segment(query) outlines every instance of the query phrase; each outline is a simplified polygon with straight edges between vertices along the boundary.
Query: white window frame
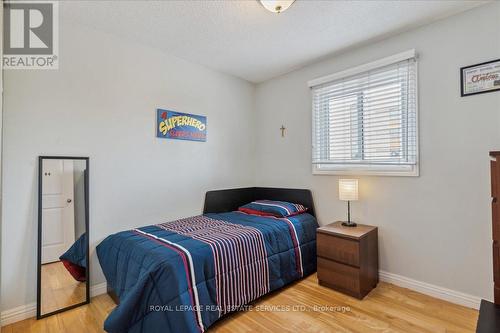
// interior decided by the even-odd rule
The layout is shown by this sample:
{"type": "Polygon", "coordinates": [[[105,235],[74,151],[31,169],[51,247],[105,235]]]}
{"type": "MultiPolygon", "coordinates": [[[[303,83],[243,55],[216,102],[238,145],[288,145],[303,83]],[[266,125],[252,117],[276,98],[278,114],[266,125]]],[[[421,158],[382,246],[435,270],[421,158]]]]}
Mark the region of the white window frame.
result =
{"type": "MultiPolygon", "coordinates": [[[[339,165],[330,165],[312,164],[312,173],[315,175],[349,175],[360,176],[364,175],[381,176],[402,176],[419,177],[419,121],[418,66],[418,61],[415,61],[415,68],[416,82],[415,86],[416,92],[415,111],[416,125],[415,123],[416,135],[415,141],[416,147],[416,163],[413,165],[369,165],[365,164],[339,165]]],[[[307,83],[309,88],[365,72],[389,65],[412,58],[418,59],[415,49],[411,49],[397,54],[336,73],[311,80],[307,83]]],[[[312,122],[312,142],[314,142],[315,124],[315,113],[313,105],[314,101],[311,102],[312,122]]],[[[311,146],[311,157],[313,154],[313,146],[311,146]]]]}

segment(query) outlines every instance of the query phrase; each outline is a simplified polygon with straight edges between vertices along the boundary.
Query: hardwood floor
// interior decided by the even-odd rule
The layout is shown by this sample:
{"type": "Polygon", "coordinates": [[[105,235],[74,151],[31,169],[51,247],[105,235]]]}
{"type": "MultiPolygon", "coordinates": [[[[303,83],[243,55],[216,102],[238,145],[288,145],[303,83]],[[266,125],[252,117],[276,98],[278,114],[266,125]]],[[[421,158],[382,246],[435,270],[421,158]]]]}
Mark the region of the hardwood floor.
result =
{"type": "Polygon", "coordinates": [[[43,315],[68,306],[84,302],[86,299],[86,283],[75,280],[65,268],[62,262],[58,261],[53,263],[45,264],[41,266],[41,297],[42,301],[41,312],[43,315]]]}
{"type": "MultiPolygon", "coordinates": [[[[253,303],[253,310],[231,314],[218,322],[207,331],[211,333],[221,333],[246,332],[250,333],[281,332],[402,332],[406,333],[419,332],[475,332],[478,311],[446,302],[406,289],[385,283],[380,283],[365,299],[361,301],[318,285],[316,274],[264,297],[253,303]],[[293,311],[283,311],[288,307],[293,311]],[[276,311],[262,311],[267,309],[276,311]]],[[[107,315],[115,306],[112,300],[106,295],[101,295],[92,299],[91,304],[40,320],[29,319],[3,327],[2,333],[22,333],[94,332],[103,332],[102,325],[107,315]]]]}

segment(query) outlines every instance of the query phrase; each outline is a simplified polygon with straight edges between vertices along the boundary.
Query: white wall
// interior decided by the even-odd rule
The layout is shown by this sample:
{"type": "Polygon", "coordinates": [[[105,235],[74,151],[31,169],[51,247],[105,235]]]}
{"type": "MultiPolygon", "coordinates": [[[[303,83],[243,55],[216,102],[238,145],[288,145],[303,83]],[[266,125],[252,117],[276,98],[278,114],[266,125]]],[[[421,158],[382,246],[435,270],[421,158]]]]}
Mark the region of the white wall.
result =
{"type": "Polygon", "coordinates": [[[459,67],[500,58],[500,3],[487,5],[377,43],[351,50],[259,85],[256,90],[257,136],[257,185],[312,188],[321,225],[346,218],[346,204],[337,200],[337,176],[312,176],[311,171],[311,95],[305,83],[309,80],[414,48],[419,52],[419,95],[421,176],[417,178],[395,177],[360,177],[360,201],[352,205],[354,221],[379,226],[380,267],[385,271],[477,296],[492,298],[491,228],[489,186],[489,150],[500,149],[500,92],[460,98],[459,67]],[[279,129],[282,123],[288,128],[286,137],[282,139],[279,129]]]}
{"type": "Polygon", "coordinates": [[[36,286],[37,195],[36,159],[38,155],[78,155],[90,157],[90,208],[91,284],[105,282],[93,248],[107,235],[136,226],[152,224],[163,218],[172,219],[201,213],[204,191],[211,189],[252,185],[254,181],[253,103],[254,86],[246,82],[173,57],[139,44],[132,44],[113,36],[79,27],[71,22],[62,22],[60,28],[60,70],[5,71],[4,156],[4,201],[2,243],[2,289],[1,310],[35,302],[36,286]],[[206,143],[155,138],[155,110],[158,106],[183,112],[206,115],[208,119],[208,139],[206,143]]]}

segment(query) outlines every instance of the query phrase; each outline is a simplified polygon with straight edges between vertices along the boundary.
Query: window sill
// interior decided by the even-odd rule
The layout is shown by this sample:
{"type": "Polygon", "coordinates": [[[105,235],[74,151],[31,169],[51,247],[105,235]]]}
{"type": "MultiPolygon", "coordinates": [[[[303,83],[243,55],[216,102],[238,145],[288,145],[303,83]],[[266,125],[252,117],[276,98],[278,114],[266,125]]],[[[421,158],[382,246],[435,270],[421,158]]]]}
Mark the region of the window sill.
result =
{"type": "Polygon", "coordinates": [[[334,168],[334,167],[329,168],[327,167],[320,168],[316,165],[313,165],[312,174],[315,175],[328,175],[351,176],[384,176],[407,177],[419,177],[419,169],[418,165],[414,166],[405,167],[401,167],[397,166],[392,168],[388,167],[377,168],[375,167],[371,168],[355,167],[351,168],[341,167],[334,168]]]}

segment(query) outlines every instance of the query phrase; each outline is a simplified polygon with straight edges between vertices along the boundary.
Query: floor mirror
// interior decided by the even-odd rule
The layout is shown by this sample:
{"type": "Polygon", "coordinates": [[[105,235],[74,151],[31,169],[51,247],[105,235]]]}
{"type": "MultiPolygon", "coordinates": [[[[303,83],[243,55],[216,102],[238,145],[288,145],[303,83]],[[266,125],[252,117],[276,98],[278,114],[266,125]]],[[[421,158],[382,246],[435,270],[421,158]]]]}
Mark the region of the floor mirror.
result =
{"type": "Polygon", "coordinates": [[[89,157],[79,157],[40,156],[39,161],[38,184],[38,256],[37,269],[38,273],[37,284],[37,319],[43,318],[90,302],[89,287],[89,243],[88,239],[89,229],[89,157]]]}

